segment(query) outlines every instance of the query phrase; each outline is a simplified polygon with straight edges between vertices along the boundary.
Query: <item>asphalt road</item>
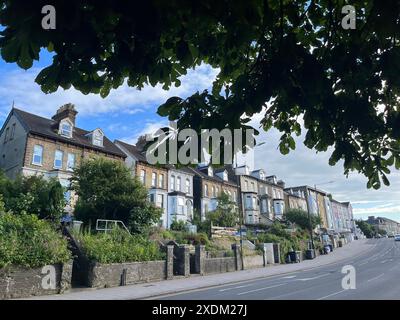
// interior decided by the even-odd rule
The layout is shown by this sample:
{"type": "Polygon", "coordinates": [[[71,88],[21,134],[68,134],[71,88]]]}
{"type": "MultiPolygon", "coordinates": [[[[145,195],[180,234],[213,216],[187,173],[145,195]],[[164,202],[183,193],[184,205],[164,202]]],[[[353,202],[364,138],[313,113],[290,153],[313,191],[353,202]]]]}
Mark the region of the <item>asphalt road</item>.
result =
{"type": "Polygon", "coordinates": [[[393,238],[368,240],[375,245],[372,250],[354,257],[329,265],[283,275],[234,283],[221,286],[185,292],[156,298],[162,300],[249,300],[322,300],[326,299],[343,300],[370,299],[400,299],[400,242],[395,242],[393,238]],[[355,282],[351,282],[350,273],[341,273],[344,266],[354,266],[355,282]],[[342,282],[347,283],[347,289],[342,286],[342,282]],[[348,288],[355,283],[355,289],[348,288]],[[347,281],[342,281],[347,275],[347,281]]]}

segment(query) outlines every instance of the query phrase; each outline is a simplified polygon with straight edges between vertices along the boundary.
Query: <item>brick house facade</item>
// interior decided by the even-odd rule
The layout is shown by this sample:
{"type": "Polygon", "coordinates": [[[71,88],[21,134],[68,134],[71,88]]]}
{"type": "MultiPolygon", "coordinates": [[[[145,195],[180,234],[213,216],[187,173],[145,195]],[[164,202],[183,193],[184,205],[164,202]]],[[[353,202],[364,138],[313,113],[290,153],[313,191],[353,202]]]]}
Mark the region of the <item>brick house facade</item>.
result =
{"type": "MultiPolygon", "coordinates": [[[[11,111],[0,132],[0,167],[10,179],[14,179],[19,175],[29,176],[39,174],[47,178],[56,177],[63,186],[67,188],[75,167],[79,166],[82,160],[97,157],[103,157],[119,161],[124,161],[125,156],[104,134],[100,128],[92,131],[88,131],[75,127],[75,119],[77,112],[72,104],[67,104],[58,109],[52,119],[45,118],[14,108],[11,111]]],[[[66,211],[72,211],[77,198],[68,190],[65,194],[67,202],[66,211]]]]}

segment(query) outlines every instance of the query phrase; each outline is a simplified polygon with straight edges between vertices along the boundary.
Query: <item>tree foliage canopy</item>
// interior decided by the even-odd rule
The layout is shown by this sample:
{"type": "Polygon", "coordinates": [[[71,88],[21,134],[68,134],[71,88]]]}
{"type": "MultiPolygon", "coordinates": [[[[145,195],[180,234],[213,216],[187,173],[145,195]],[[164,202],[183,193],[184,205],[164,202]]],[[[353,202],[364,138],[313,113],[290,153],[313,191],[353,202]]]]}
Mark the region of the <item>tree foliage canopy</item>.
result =
{"type": "Polygon", "coordinates": [[[357,225],[361,230],[367,238],[372,238],[376,235],[376,231],[374,227],[370,224],[365,221],[361,220],[356,220],[356,223],[357,225]]]}
{"type": "Polygon", "coordinates": [[[379,188],[382,182],[387,185],[391,166],[400,169],[400,110],[399,101],[400,79],[400,3],[396,0],[351,0],[357,14],[356,29],[345,30],[342,26],[344,0],[307,0],[189,1],[181,0],[163,1],[151,0],[138,3],[130,1],[52,1],[57,13],[56,30],[43,30],[41,9],[48,1],[0,0],[0,23],[5,27],[0,36],[1,57],[8,62],[15,62],[24,69],[29,69],[43,47],[54,53],[53,62],[39,73],[36,80],[45,93],[55,92],[59,87],[67,89],[72,86],[84,93],[97,93],[104,97],[127,81],[128,85],[139,89],[148,84],[154,86],[159,83],[166,89],[181,85],[179,78],[189,70],[205,62],[220,71],[210,91],[198,92],[187,98],[173,97],[159,108],[159,114],[178,121],[179,128],[244,128],[252,115],[262,112],[264,116],[260,124],[265,131],[275,126],[281,133],[280,150],[284,155],[296,147],[293,135],[300,135],[303,123],[306,131],[304,143],[308,148],[323,151],[334,148],[329,160],[331,166],[343,159],[345,175],[354,170],[363,173],[369,180],[368,187],[379,188]]]}
{"type": "Polygon", "coordinates": [[[0,194],[2,197],[4,202],[5,210],[10,211],[16,214],[27,213],[36,215],[40,218],[56,221],[62,216],[66,203],[64,196],[65,189],[61,185],[57,179],[53,178],[48,180],[41,176],[26,176],[28,177],[19,176],[14,180],[10,180],[0,171],[0,194]]]}
{"type": "Polygon", "coordinates": [[[161,210],[148,201],[148,195],[146,189],[137,178],[133,178],[127,168],[121,163],[111,160],[100,158],[85,161],[77,168],[74,170],[74,174],[71,180],[71,187],[79,197],[75,209],[77,218],[87,222],[91,221],[94,224],[97,219],[103,219],[120,220],[124,222],[133,233],[141,233],[148,227],[158,222],[161,216],[161,210]]]}
{"type": "Polygon", "coordinates": [[[217,205],[216,209],[208,213],[206,218],[211,221],[213,225],[224,227],[233,227],[237,225],[239,221],[238,209],[235,204],[227,194],[223,192],[217,199],[217,205]]]}
{"type": "Polygon", "coordinates": [[[290,222],[295,224],[301,228],[305,230],[309,230],[310,228],[310,221],[311,223],[312,229],[316,228],[317,226],[318,225],[322,223],[321,217],[311,214],[309,218],[309,216],[307,212],[299,209],[289,209],[285,214],[285,219],[290,222]]]}

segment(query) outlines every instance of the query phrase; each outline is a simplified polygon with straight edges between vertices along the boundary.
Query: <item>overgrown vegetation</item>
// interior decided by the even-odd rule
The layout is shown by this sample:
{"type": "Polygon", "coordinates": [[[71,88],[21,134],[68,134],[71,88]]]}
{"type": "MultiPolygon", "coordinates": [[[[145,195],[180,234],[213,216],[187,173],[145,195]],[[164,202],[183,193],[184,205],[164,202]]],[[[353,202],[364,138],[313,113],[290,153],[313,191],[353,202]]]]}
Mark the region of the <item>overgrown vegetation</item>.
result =
{"type": "Polygon", "coordinates": [[[76,218],[93,225],[97,219],[104,219],[121,220],[126,224],[131,232],[136,234],[145,232],[147,228],[158,222],[161,216],[161,209],[155,207],[148,199],[148,194],[146,189],[138,179],[132,177],[129,171],[122,163],[102,158],[97,158],[83,162],[78,168],[74,170],[71,187],[79,197],[75,210],[76,218]]]}
{"type": "Polygon", "coordinates": [[[360,220],[356,220],[356,223],[357,225],[361,230],[367,238],[372,238],[376,235],[376,231],[374,227],[366,222],[367,221],[360,220]]]}
{"type": "Polygon", "coordinates": [[[58,263],[66,262],[71,258],[70,253],[67,247],[67,242],[55,229],[48,221],[41,220],[35,215],[23,213],[17,215],[10,212],[5,212],[3,203],[0,199],[0,268],[13,265],[31,268],[58,263]]]}
{"type": "Polygon", "coordinates": [[[153,241],[147,239],[140,235],[131,235],[127,232],[119,228],[117,228],[107,233],[101,233],[93,234],[87,233],[79,234],[75,234],[75,237],[81,246],[83,251],[90,260],[102,263],[115,263],[164,260],[165,256],[165,253],[161,252],[159,246],[153,241]]]}
{"type": "Polygon", "coordinates": [[[256,236],[252,236],[252,240],[257,243],[280,243],[281,258],[280,256],[282,262],[285,261],[288,252],[293,250],[300,251],[305,251],[307,248],[307,244],[309,239],[309,235],[307,231],[302,229],[298,229],[295,231],[290,233],[285,230],[286,226],[280,222],[276,221],[269,227],[266,233],[261,233],[256,236]]]}
{"type": "Polygon", "coordinates": [[[295,224],[299,227],[306,230],[310,230],[310,221],[312,229],[313,229],[315,228],[323,222],[319,216],[311,215],[309,216],[307,212],[303,210],[299,209],[289,209],[285,214],[285,219],[290,222],[295,224]]]}
{"type": "Polygon", "coordinates": [[[170,228],[171,230],[176,231],[186,231],[187,225],[187,223],[185,221],[181,220],[175,220],[171,223],[170,228]]]}
{"type": "Polygon", "coordinates": [[[207,218],[213,225],[221,227],[233,227],[237,225],[239,216],[238,215],[238,210],[235,204],[231,199],[226,193],[222,193],[217,199],[217,206],[215,210],[207,214],[207,218]]]}
{"type": "Polygon", "coordinates": [[[0,170],[0,193],[3,197],[4,205],[6,211],[11,211],[16,214],[19,214],[28,212],[36,215],[41,219],[46,219],[54,221],[59,221],[59,219],[62,215],[66,203],[64,197],[64,192],[66,191],[55,178],[50,179],[46,179],[39,175],[36,175],[27,177],[20,176],[13,180],[8,179],[0,170]]]}

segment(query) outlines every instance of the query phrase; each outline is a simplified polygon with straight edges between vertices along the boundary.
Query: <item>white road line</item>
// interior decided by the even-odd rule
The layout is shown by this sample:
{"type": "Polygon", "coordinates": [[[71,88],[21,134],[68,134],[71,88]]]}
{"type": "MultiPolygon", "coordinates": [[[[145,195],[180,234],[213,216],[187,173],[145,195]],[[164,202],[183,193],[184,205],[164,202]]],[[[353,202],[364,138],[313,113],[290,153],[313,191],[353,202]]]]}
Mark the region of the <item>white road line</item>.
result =
{"type": "Polygon", "coordinates": [[[388,261],[389,260],[384,259],[386,260],[381,261],[382,264],[388,261]]]}
{"type": "Polygon", "coordinates": [[[370,263],[367,261],[365,262],[364,262],[358,265],[360,266],[370,263]]]}
{"type": "Polygon", "coordinates": [[[319,276],[308,278],[297,279],[295,280],[302,281],[307,281],[316,279],[326,276],[330,275],[328,274],[324,274],[319,276]]]}
{"type": "Polygon", "coordinates": [[[219,292],[229,291],[230,290],[242,288],[254,285],[253,283],[250,284],[237,286],[229,288],[224,289],[220,289],[219,292]]]}
{"type": "Polygon", "coordinates": [[[242,295],[250,293],[264,290],[277,287],[282,286],[288,284],[286,283],[282,283],[284,284],[280,284],[266,287],[261,288],[248,291],[239,293],[236,295],[242,295]]]}
{"type": "Polygon", "coordinates": [[[324,296],[320,298],[316,299],[318,300],[322,300],[329,297],[339,294],[347,290],[341,290],[341,291],[330,294],[326,296],[324,296]]]}
{"type": "Polygon", "coordinates": [[[280,278],[282,279],[291,279],[297,277],[295,276],[286,276],[284,277],[280,278]]]}
{"type": "Polygon", "coordinates": [[[367,279],[368,282],[371,281],[375,280],[383,276],[385,274],[383,273],[375,277],[368,280],[367,279]]]}

